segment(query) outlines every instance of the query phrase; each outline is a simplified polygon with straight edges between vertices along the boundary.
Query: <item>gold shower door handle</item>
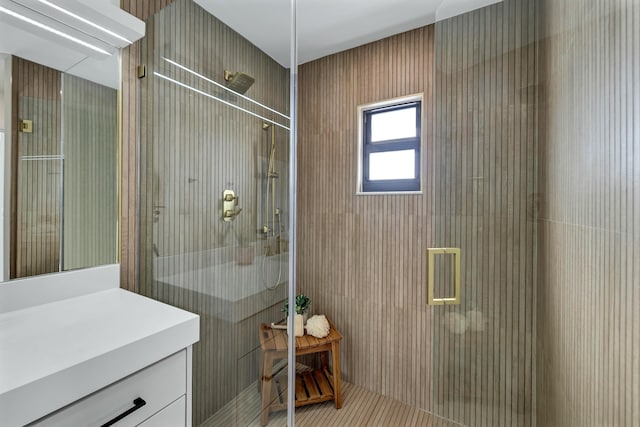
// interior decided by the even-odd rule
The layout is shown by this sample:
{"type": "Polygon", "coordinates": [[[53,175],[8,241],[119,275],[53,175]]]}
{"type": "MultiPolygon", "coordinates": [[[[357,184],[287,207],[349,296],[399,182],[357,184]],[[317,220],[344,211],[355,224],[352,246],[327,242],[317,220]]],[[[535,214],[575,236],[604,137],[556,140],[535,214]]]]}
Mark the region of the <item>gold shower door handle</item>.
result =
{"type": "Polygon", "coordinates": [[[461,279],[460,256],[461,253],[460,248],[428,248],[427,253],[427,262],[428,270],[427,275],[428,286],[427,305],[459,305],[461,302],[461,279]],[[435,296],[435,255],[446,255],[453,256],[452,263],[452,273],[454,281],[453,285],[454,291],[453,296],[447,296],[439,298],[435,296]]]}

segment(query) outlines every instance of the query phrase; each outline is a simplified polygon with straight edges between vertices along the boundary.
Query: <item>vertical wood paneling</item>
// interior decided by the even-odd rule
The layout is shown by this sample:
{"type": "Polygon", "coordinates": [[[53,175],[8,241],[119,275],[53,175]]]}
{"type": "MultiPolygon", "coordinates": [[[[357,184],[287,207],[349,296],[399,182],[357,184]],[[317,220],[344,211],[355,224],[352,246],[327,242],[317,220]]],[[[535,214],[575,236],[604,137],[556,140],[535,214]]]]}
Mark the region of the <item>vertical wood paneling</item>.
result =
{"type": "Polygon", "coordinates": [[[35,158],[30,156],[61,156],[61,103],[60,99],[61,79],[61,72],[14,56],[12,60],[12,89],[13,121],[16,125],[21,119],[33,120],[33,133],[18,132],[18,126],[13,126],[12,145],[12,176],[18,178],[12,183],[11,196],[11,233],[10,277],[15,278],[59,271],[60,249],[60,224],[62,168],[62,161],[57,158],[35,158]]]}
{"type": "Polygon", "coordinates": [[[430,409],[431,332],[430,311],[424,304],[426,298],[425,285],[426,269],[423,262],[429,241],[433,158],[433,27],[425,27],[304,64],[300,67],[299,82],[298,236],[298,289],[312,297],[314,313],[326,313],[343,332],[342,372],[346,379],[358,385],[422,408],[430,409]],[[382,100],[424,92],[422,169],[425,173],[423,194],[404,196],[356,196],[357,146],[357,106],[382,100]]]}
{"type": "Polygon", "coordinates": [[[535,180],[535,15],[531,13],[532,1],[515,0],[308,63],[300,67],[298,287],[314,299],[314,310],[333,317],[345,336],[343,372],[353,383],[470,425],[533,425],[533,344],[536,231],[534,220],[535,180]],[[357,105],[425,91],[424,195],[356,196],[357,146],[357,105]],[[464,304],[456,309],[434,308],[433,313],[425,307],[426,267],[424,263],[426,247],[462,247],[464,304]],[[463,334],[453,333],[457,322],[476,322],[463,334]]]}
{"type": "MultiPolygon", "coordinates": [[[[434,27],[420,29],[305,64],[300,69],[298,287],[314,299],[314,312],[328,314],[344,333],[343,373],[353,383],[429,410],[437,409],[473,425],[534,425],[537,417],[538,425],[636,425],[640,420],[639,274],[637,259],[640,252],[640,150],[636,149],[640,116],[640,5],[634,0],[595,3],[542,1],[543,13],[536,22],[536,1],[508,0],[502,4],[459,17],[434,27]],[[356,105],[425,91],[425,194],[420,196],[356,197],[357,135],[356,105]],[[467,315],[470,308],[479,308],[486,322],[483,333],[449,337],[443,318],[433,317],[423,305],[425,277],[424,250],[433,244],[463,247],[467,304],[456,314],[467,315]],[[539,98],[535,31],[540,22],[547,32],[539,48],[541,77],[539,98]],[[431,369],[448,362],[457,374],[435,373],[431,369]],[[462,391],[464,402],[437,400],[462,391]],[[432,76],[434,56],[439,75],[432,76]]],[[[137,152],[136,143],[138,105],[135,75],[139,44],[123,52],[123,104],[124,108],[123,165],[122,233],[123,287],[135,288],[137,152]]],[[[131,12],[143,17],[165,5],[161,1],[125,4],[131,12]]],[[[166,121],[157,115],[140,126],[145,133],[171,132],[166,121]]],[[[187,99],[158,89],[156,97],[170,96],[176,108],[187,99]]],[[[186,168],[207,168],[198,160],[189,158],[186,168]]],[[[170,225],[182,230],[188,226],[178,220],[170,225]]],[[[193,115],[182,117],[193,125],[198,122],[193,115]]],[[[203,157],[210,157],[212,148],[202,148],[203,157]]],[[[221,33],[208,30],[208,41],[221,33]]],[[[205,301],[192,301],[205,311],[205,301]]]]}
{"type": "Polygon", "coordinates": [[[542,0],[540,20],[543,32],[539,50],[540,68],[539,121],[540,232],[538,306],[538,424],[546,426],[628,426],[640,424],[640,314],[640,279],[637,260],[640,255],[640,130],[640,4],[637,0],[600,2],[565,1],[559,2],[542,0]]]}
{"type": "Polygon", "coordinates": [[[107,264],[116,262],[117,202],[117,111],[117,91],[81,78],[64,74],[63,116],[64,142],[64,169],[63,266],[64,270],[107,264]]]}

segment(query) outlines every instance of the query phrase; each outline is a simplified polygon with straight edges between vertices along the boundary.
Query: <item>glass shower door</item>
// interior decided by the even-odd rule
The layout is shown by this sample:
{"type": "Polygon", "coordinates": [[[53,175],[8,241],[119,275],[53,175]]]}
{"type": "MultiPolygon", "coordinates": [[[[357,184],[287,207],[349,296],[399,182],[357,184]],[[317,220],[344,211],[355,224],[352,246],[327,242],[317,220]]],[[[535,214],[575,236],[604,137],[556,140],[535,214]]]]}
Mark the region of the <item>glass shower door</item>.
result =
{"type": "MultiPolygon", "coordinates": [[[[434,248],[460,248],[460,300],[432,306],[432,407],[436,415],[469,426],[531,426],[536,424],[533,411],[535,367],[534,351],[536,244],[536,135],[535,131],[536,107],[536,20],[535,0],[506,0],[497,4],[435,24],[435,111],[433,159],[434,214],[432,222],[434,248]]],[[[435,297],[453,295],[455,270],[451,268],[451,257],[439,253],[433,263],[435,297]]]]}
{"type": "MultiPolygon", "coordinates": [[[[289,70],[247,40],[217,17],[191,0],[176,0],[147,20],[147,33],[140,46],[141,63],[146,67],[146,76],[140,82],[140,157],[141,241],[140,282],[143,294],[200,315],[200,340],[193,348],[193,425],[198,426],[236,426],[259,425],[265,408],[271,406],[286,409],[287,358],[273,361],[273,393],[262,392],[263,325],[268,328],[283,319],[281,308],[288,295],[289,135],[289,70]]],[[[267,413],[271,425],[285,425],[286,411],[267,413]]],[[[220,2],[218,10],[225,13],[236,9],[230,2],[220,2]]],[[[289,22],[288,3],[280,15],[289,22]]]]}

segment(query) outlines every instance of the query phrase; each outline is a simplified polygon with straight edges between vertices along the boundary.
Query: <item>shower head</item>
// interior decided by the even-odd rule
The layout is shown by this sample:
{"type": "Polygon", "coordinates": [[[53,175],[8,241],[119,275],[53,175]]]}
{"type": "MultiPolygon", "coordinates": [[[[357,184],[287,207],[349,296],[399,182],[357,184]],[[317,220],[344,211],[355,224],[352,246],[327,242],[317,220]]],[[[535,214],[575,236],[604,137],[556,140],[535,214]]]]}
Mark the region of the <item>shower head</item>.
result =
{"type": "Polygon", "coordinates": [[[233,73],[231,71],[225,70],[224,74],[224,78],[227,83],[227,87],[232,90],[241,94],[243,94],[252,86],[255,81],[254,78],[244,73],[239,72],[233,73]]]}

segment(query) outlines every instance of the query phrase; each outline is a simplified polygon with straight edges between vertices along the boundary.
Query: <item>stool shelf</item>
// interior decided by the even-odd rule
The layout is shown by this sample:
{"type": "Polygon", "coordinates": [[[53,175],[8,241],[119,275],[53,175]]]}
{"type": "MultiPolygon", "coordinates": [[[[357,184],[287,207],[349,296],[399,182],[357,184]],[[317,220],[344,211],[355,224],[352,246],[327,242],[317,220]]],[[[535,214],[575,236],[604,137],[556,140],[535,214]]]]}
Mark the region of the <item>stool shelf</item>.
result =
{"type": "MultiPolygon", "coordinates": [[[[296,373],[295,388],[295,406],[298,407],[333,400],[337,410],[342,407],[341,388],[340,357],[340,343],[342,336],[330,321],[331,328],[328,336],[320,339],[307,335],[296,338],[296,355],[301,355],[319,353],[321,357],[321,369],[296,373]],[[333,374],[328,368],[326,355],[331,352],[333,374]]],[[[267,323],[260,326],[261,353],[260,373],[262,397],[262,413],[261,417],[262,425],[267,425],[270,412],[287,409],[286,377],[274,377],[273,367],[275,360],[287,359],[287,337],[284,331],[273,329],[267,323]]]]}

